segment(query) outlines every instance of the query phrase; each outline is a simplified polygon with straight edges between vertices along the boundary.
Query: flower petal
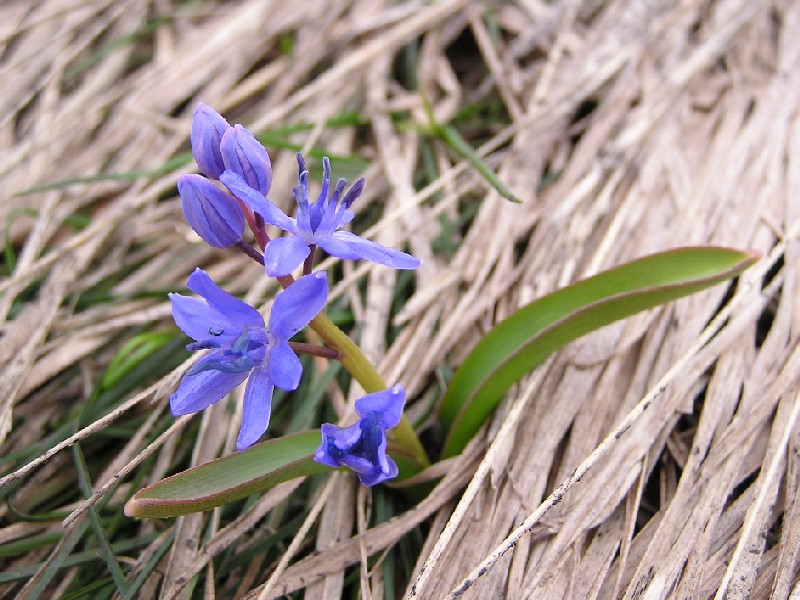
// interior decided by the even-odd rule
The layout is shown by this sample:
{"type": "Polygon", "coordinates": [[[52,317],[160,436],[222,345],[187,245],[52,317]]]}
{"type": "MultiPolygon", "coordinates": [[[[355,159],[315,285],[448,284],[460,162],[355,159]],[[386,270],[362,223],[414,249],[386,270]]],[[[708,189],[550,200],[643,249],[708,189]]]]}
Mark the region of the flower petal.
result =
{"type": "Polygon", "coordinates": [[[377,453],[379,466],[381,474],[381,479],[373,483],[364,485],[374,485],[374,484],[387,479],[396,477],[399,471],[399,470],[396,464],[386,452],[387,446],[387,440],[385,432],[380,442],[377,453]]]}
{"type": "Polygon", "coordinates": [[[170,400],[171,412],[176,416],[197,412],[222,399],[244,381],[248,374],[247,372],[239,373],[225,373],[218,371],[211,370],[200,372],[194,375],[184,377],[177,391],[171,395],[170,400]]]}
{"type": "Polygon", "coordinates": [[[339,227],[343,227],[351,222],[355,216],[354,212],[347,210],[341,212],[338,223],[339,227]]]}
{"type": "Polygon", "coordinates": [[[401,385],[396,385],[386,390],[367,395],[355,401],[355,408],[357,413],[361,418],[365,419],[371,414],[378,416],[378,421],[383,429],[390,429],[398,425],[401,419],[406,398],[404,389],[401,385]]]}
{"type": "Polygon", "coordinates": [[[314,460],[322,464],[336,468],[341,464],[335,455],[338,455],[338,449],[336,445],[336,439],[337,433],[342,429],[333,424],[325,423],[321,425],[321,444],[315,453],[314,460]]]}
{"type": "Polygon", "coordinates": [[[171,300],[173,318],[176,324],[186,335],[199,342],[214,338],[220,342],[232,342],[239,334],[241,328],[211,307],[203,300],[174,293],[167,294],[171,300]]]}
{"type": "Polygon", "coordinates": [[[225,168],[233,171],[240,175],[251,188],[266,196],[271,186],[272,176],[271,164],[268,153],[261,143],[256,139],[252,133],[241,125],[238,124],[228,129],[222,137],[220,144],[220,151],[225,168]]]}
{"type": "Polygon", "coordinates": [[[236,445],[238,451],[242,451],[257,442],[267,429],[270,419],[273,384],[267,369],[254,369],[251,373],[244,396],[242,422],[236,445]]]}
{"type": "Polygon", "coordinates": [[[191,133],[191,142],[192,152],[196,162],[202,173],[211,178],[216,180],[225,169],[220,150],[221,139],[230,126],[222,116],[204,103],[199,103],[193,114],[191,133]]]}
{"type": "Polygon", "coordinates": [[[285,390],[293,390],[298,387],[302,373],[302,366],[300,361],[294,351],[289,345],[287,341],[282,340],[278,340],[275,345],[271,348],[268,359],[270,375],[274,385],[285,390]]]}
{"type": "Polygon", "coordinates": [[[335,187],[331,198],[327,200],[320,195],[319,200],[313,205],[316,210],[316,214],[312,212],[311,224],[313,231],[321,236],[327,236],[340,227],[338,220],[339,215],[337,211],[339,204],[339,199],[343,191],[347,184],[346,180],[340,178],[335,187]]]}
{"type": "Polygon", "coordinates": [[[362,485],[370,487],[386,480],[397,476],[399,470],[395,462],[386,454],[387,440],[384,432],[379,429],[378,434],[377,446],[374,440],[363,440],[362,445],[362,453],[350,454],[341,457],[341,462],[356,472],[362,485]]]}
{"type": "Polygon", "coordinates": [[[187,287],[205,299],[211,308],[215,310],[232,322],[243,326],[264,327],[264,320],[260,313],[250,305],[226,292],[214,283],[204,270],[197,268],[190,276],[187,282],[187,287]]]}
{"type": "Polygon", "coordinates": [[[334,440],[334,445],[338,451],[349,452],[357,444],[362,435],[361,425],[359,423],[355,423],[347,427],[343,428],[336,427],[336,430],[333,435],[334,440]]]}
{"type": "Polygon", "coordinates": [[[269,324],[269,329],[273,336],[280,340],[288,340],[310,322],[320,311],[324,306],[327,300],[327,280],[324,272],[315,272],[300,278],[276,296],[271,312],[269,324]]]}
{"type": "Polygon", "coordinates": [[[356,247],[351,245],[348,241],[343,241],[335,238],[333,234],[326,236],[320,236],[314,239],[314,243],[324,250],[330,255],[346,260],[360,260],[361,254],[356,247]]]}
{"type": "Polygon", "coordinates": [[[361,435],[361,429],[358,423],[352,425],[346,428],[342,428],[330,423],[326,423],[321,426],[322,442],[315,454],[314,460],[321,463],[335,468],[342,465],[341,457],[346,453],[357,443],[361,435]]]}
{"type": "Polygon", "coordinates": [[[180,176],[177,185],[185,218],[194,231],[206,242],[212,246],[220,248],[231,247],[242,239],[245,221],[241,208],[234,199],[208,179],[196,174],[180,176]]]}
{"type": "Polygon", "coordinates": [[[283,276],[289,274],[302,264],[310,252],[309,244],[299,237],[290,235],[271,240],[266,246],[264,252],[264,263],[266,272],[268,276],[275,277],[283,276]]]}
{"type": "Polygon", "coordinates": [[[362,238],[350,232],[344,231],[337,231],[329,238],[319,240],[318,245],[334,256],[347,259],[359,258],[398,269],[417,269],[421,263],[418,259],[405,253],[362,238]],[[347,247],[345,252],[342,245],[347,247]]]}
{"type": "Polygon", "coordinates": [[[237,172],[226,170],[220,177],[220,181],[227,187],[230,192],[263,218],[265,222],[274,225],[283,230],[292,233],[296,233],[296,225],[294,220],[285,214],[262,194],[250,187],[246,181],[237,172]]]}
{"type": "Polygon", "coordinates": [[[346,454],[341,457],[341,464],[347,466],[356,473],[364,485],[369,486],[373,483],[368,484],[363,481],[372,481],[377,467],[367,459],[358,455],[352,454],[346,454]]]}

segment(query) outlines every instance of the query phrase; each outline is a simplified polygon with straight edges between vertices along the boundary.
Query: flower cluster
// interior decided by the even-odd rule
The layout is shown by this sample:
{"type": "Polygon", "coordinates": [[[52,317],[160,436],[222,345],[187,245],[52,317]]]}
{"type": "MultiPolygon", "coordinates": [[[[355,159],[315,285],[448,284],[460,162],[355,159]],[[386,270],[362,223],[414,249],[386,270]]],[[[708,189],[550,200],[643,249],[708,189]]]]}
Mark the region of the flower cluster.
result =
{"type": "Polygon", "coordinates": [[[265,149],[248,130],[240,125],[230,126],[224,118],[207,106],[201,103],[194,113],[191,137],[193,155],[201,171],[207,178],[196,174],[184,175],[178,180],[178,188],[187,221],[203,240],[215,247],[226,248],[236,245],[243,239],[246,216],[239,202],[212,182],[226,173],[232,173],[261,194],[267,194],[271,185],[272,175],[270,159],[265,149]]]}
{"type": "MultiPolygon", "coordinates": [[[[219,288],[204,270],[198,269],[188,278],[187,287],[200,298],[170,293],[174,320],[180,329],[195,341],[186,349],[207,351],[187,372],[169,402],[175,416],[197,412],[222,399],[246,380],[242,421],[236,449],[243,450],[258,441],[268,428],[274,387],[295,390],[301,381],[302,365],[289,340],[314,319],[326,304],[328,287],[325,272],[310,272],[316,247],[342,259],[364,259],[398,269],[416,269],[420,263],[416,258],[342,230],[355,216],[350,209],[365,187],[363,178],[348,188],[343,178],[332,187],[330,160],[323,158],[322,189],[315,203],[309,201],[308,171],[302,156],[298,153],[299,183],[292,191],[298,208],[295,218],[287,215],[267,198],[273,181],[269,154],[248,129],[240,125],[232,125],[207,105],[200,104],[194,113],[191,135],[192,153],[202,174],[182,175],[177,184],[186,221],[205,242],[217,248],[237,247],[262,262],[267,275],[279,278],[285,289],[276,295],[267,323],[257,309],[219,288]],[[251,228],[264,256],[245,241],[245,223],[251,228]],[[271,224],[287,234],[270,240],[264,224],[271,224]],[[304,275],[294,281],[290,275],[302,264],[304,275]]],[[[322,443],[314,459],[333,468],[345,465],[355,471],[364,485],[371,486],[397,475],[397,465],[388,457],[386,432],[400,423],[406,393],[399,385],[364,397],[354,404],[360,420],[346,429],[330,424],[322,425],[322,443]]]]}

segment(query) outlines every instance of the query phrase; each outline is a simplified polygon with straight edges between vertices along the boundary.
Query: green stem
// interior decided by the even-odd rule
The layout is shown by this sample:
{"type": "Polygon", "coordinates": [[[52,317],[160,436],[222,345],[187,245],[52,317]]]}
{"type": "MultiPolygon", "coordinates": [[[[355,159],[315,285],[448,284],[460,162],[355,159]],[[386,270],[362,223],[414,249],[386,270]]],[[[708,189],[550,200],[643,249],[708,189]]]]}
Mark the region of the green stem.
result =
{"type": "MultiPolygon", "coordinates": [[[[370,362],[363,354],[358,346],[324,314],[320,314],[311,321],[310,326],[326,343],[341,352],[340,362],[345,368],[358,382],[367,393],[374,393],[384,390],[388,387],[370,362]]],[[[396,442],[410,452],[422,469],[430,465],[430,461],[417,436],[407,418],[403,415],[399,424],[391,432],[396,442]]]]}

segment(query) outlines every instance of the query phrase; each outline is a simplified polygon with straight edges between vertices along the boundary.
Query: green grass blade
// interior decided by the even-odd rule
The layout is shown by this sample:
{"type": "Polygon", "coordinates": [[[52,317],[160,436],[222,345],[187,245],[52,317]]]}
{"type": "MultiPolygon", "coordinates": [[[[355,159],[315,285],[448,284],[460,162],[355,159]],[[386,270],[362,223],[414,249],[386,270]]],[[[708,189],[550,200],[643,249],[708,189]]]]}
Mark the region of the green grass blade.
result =
{"type": "Polygon", "coordinates": [[[136,597],[139,590],[156,567],[158,563],[166,552],[171,548],[175,535],[175,529],[173,527],[153,555],[147,562],[143,569],[137,574],[131,582],[126,592],[121,595],[122,600],[132,600],[136,597]]]}
{"type": "MultiPolygon", "coordinates": [[[[43,569],[38,578],[29,590],[27,597],[33,599],[39,598],[60,569],[71,564],[75,557],[70,557],[71,552],[86,532],[89,526],[89,522],[85,520],[67,533],[59,543],[56,548],[49,556],[46,562],[22,568],[19,574],[35,575],[41,567],[43,569]]],[[[16,578],[17,573],[0,573],[0,583],[5,583],[16,578]]],[[[91,552],[95,558],[97,553],[91,552]]]]}
{"type": "Polygon", "coordinates": [[[102,390],[113,388],[123,377],[127,375],[154,353],[176,337],[174,332],[155,331],[157,332],[146,332],[136,335],[125,343],[111,361],[101,379],[100,386],[102,390]]]}
{"type": "Polygon", "coordinates": [[[129,516],[161,518],[189,514],[206,510],[267,490],[284,481],[313,474],[334,471],[330,467],[314,462],[313,455],[320,443],[320,431],[310,431],[274,439],[254,446],[244,451],[201,465],[160,481],[135,493],[125,506],[125,514],[129,516]]]}
{"type": "Polygon", "coordinates": [[[552,293],[527,305],[499,324],[478,343],[455,374],[443,398],[440,419],[448,433],[443,451],[443,459],[458,454],[485,421],[511,386],[551,354],[573,340],[613,322],[704,289],[731,278],[753,264],[758,258],[757,254],[718,247],[693,247],[678,249],[648,256],[604,272],[552,293]]]}
{"type": "Polygon", "coordinates": [[[423,103],[429,121],[430,133],[437,137],[448,147],[471,165],[486,181],[492,187],[504,198],[515,203],[522,203],[521,199],[508,189],[493,170],[462,136],[458,132],[452,125],[437,122],[430,104],[423,96],[423,103]]]}
{"type": "MultiPolygon", "coordinates": [[[[95,505],[91,505],[88,510],[88,514],[91,527],[98,541],[98,551],[107,566],[118,591],[123,594],[127,591],[128,587],[125,577],[108,540],[95,505]]],[[[78,475],[78,483],[85,498],[89,498],[92,493],[90,478],[80,444],[73,445],[73,455],[78,475]]]]}
{"type": "Polygon", "coordinates": [[[433,129],[434,133],[450,148],[469,163],[486,181],[493,188],[504,198],[515,203],[520,203],[523,201],[509,189],[500,179],[492,169],[468,143],[461,136],[453,126],[449,125],[434,124],[433,129]]]}

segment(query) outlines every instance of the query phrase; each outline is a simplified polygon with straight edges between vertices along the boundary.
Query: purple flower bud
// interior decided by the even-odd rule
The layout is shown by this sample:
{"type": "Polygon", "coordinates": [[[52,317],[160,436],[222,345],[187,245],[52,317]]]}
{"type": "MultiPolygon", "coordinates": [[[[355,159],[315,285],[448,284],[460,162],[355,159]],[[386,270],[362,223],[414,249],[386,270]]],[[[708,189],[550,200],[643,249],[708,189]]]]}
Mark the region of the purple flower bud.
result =
{"type": "Polygon", "coordinates": [[[237,124],[226,132],[222,137],[220,148],[223,162],[226,168],[240,175],[246,182],[248,186],[266,196],[270,188],[272,178],[271,163],[266,150],[256,139],[251,132],[242,126],[237,124]]]}
{"type": "Polygon", "coordinates": [[[181,197],[182,207],[187,221],[194,231],[205,241],[212,246],[220,248],[231,247],[242,239],[245,224],[245,220],[242,210],[236,201],[229,195],[224,192],[208,179],[196,174],[189,174],[178,178],[178,190],[181,197]]]}
{"type": "Polygon", "coordinates": [[[224,134],[230,127],[227,121],[219,114],[210,107],[203,103],[199,103],[193,115],[191,135],[191,143],[193,155],[202,173],[211,178],[217,180],[225,168],[220,149],[221,140],[224,134]]]}

